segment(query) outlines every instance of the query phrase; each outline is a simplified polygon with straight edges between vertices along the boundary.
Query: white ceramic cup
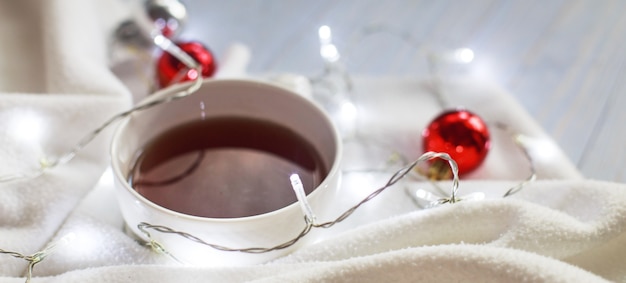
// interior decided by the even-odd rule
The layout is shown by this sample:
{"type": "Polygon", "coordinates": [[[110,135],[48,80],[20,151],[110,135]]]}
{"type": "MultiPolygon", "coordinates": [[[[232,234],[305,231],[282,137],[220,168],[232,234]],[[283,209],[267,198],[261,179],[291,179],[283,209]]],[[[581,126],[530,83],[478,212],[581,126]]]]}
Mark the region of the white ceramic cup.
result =
{"type": "MultiPolygon", "coordinates": [[[[305,226],[304,215],[298,203],[293,203],[283,208],[259,215],[235,218],[210,218],[188,215],[164,208],[145,198],[132,188],[127,181],[131,170],[141,149],[156,136],[173,127],[203,118],[231,116],[240,116],[271,121],[294,131],[308,141],[318,152],[329,170],[322,182],[306,198],[317,216],[326,217],[329,212],[339,184],[342,145],[337,130],[327,115],[314,103],[285,88],[258,81],[248,80],[206,80],[197,92],[184,98],[134,113],[121,122],[114,134],[111,148],[112,164],[116,185],[116,193],[125,222],[130,231],[144,240],[149,240],[136,226],[142,222],[164,226],[193,235],[209,243],[231,248],[272,247],[292,239],[298,235],[305,226]]],[[[288,248],[267,253],[253,254],[217,250],[191,241],[178,235],[166,234],[150,229],[151,236],[179,260],[196,265],[243,265],[261,263],[286,254],[305,243],[316,239],[315,231],[288,248]]],[[[150,96],[147,100],[155,100],[170,96],[189,85],[182,84],[165,89],[150,96]]]]}

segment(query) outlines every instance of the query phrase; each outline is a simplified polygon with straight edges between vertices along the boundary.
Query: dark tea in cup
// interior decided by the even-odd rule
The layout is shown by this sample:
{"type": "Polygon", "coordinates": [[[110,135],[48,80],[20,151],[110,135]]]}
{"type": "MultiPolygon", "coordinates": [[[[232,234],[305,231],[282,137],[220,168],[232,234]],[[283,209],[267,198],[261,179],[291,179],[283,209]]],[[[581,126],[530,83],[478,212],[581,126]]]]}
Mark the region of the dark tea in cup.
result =
{"type": "Polygon", "coordinates": [[[129,176],[129,183],[137,192],[158,205],[185,214],[204,217],[224,218],[245,217],[271,212],[297,201],[288,177],[296,172],[301,179],[307,194],[320,184],[328,172],[328,167],[314,147],[305,139],[292,130],[273,122],[243,117],[227,116],[207,119],[201,119],[183,124],[168,130],[155,138],[143,148],[129,176]]]}

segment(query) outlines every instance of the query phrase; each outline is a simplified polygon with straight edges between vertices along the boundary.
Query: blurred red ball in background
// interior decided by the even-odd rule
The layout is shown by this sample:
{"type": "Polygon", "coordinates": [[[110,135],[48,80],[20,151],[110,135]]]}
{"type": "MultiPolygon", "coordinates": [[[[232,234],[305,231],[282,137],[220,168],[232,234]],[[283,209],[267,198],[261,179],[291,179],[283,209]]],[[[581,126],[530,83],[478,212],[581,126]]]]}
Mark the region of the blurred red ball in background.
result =
{"type": "Polygon", "coordinates": [[[469,111],[456,109],[443,112],[432,121],[422,133],[423,145],[423,151],[444,152],[448,154],[456,161],[459,170],[459,174],[464,174],[472,171],[482,164],[488,153],[490,146],[490,135],[487,127],[485,123],[480,117],[469,111]]]}
{"type": "MultiPolygon", "coordinates": [[[[189,69],[186,65],[170,54],[164,51],[163,54],[158,58],[157,65],[157,73],[159,86],[163,88],[178,82],[190,81],[196,79],[198,74],[195,69],[189,69]]],[[[217,69],[217,62],[212,52],[202,44],[198,42],[192,41],[188,42],[177,43],[175,44],[197,61],[202,66],[202,76],[206,78],[213,76],[217,69]]]]}

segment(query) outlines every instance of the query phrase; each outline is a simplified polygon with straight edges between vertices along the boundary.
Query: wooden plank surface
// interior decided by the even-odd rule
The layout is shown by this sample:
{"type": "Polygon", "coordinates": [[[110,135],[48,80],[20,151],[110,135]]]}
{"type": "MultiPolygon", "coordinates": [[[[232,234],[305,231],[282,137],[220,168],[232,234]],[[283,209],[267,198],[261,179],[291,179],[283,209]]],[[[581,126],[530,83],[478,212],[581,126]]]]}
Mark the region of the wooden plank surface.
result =
{"type": "Polygon", "coordinates": [[[422,51],[406,42],[408,36],[422,48],[436,52],[463,47],[472,48],[476,60],[465,66],[445,65],[442,72],[445,77],[462,76],[495,82],[514,95],[522,106],[539,122],[587,177],[612,181],[626,181],[626,134],[622,129],[626,120],[626,97],[623,93],[626,89],[626,16],[626,1],[614,0],[593,1],[589,0],[504,1],[488,0],[462,1],[356,1],[293,1],[281,0],[259,1],[214,1],[186,0],[191,19],[181,38],[202,40],[218,54],[223,54],[232,42],[242,42],[252,49],[251,73],[292,72],[308,75],[319,74],[323,67],[319,54],[317,30],[322,24],[332,27],[334,40],[350,73],[386,76],[427,76],[427,68],[422,51]],[[363,36],[367,27],[376,27],[390,31],[363,36]]]}

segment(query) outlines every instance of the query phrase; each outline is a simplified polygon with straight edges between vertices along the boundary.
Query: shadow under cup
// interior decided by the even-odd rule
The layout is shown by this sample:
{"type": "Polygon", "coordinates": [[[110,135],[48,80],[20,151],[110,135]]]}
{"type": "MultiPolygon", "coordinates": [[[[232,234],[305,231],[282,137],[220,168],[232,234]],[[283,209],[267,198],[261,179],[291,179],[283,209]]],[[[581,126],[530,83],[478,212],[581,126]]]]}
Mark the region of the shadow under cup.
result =
{"type": "MultiPolygon", "coordinates": [[[[175,131],[186,125],[236,117],[240,121],[259,121],[280,126],[304,140],[315,153],[321,165],[318,180],[309,180],[303,174],[303,182],[309,204],[318,217],[332,217],[330,209],[339,184],[340,170],[341,143],[336,129],[326,114],[312,102],[286,89],[265,83],[251,80],[210,80],[204,82],[199,90],[190,96],[134,113],[122,121],[114,134],[111,148],[112,164],[116,185],[116,193],[126,225],[137,237],[148,240],[138,228],[138,224],[143,222],[164,226],[193,235],[209,243],[230,248],[270,248],[295,238],[305,227],[304,215],[296,199],[293,189],[288,185],[275,188],[278,183],[290,184],[289,178],[292,172],[281,172],[280,176],[272,175],[273,166],[253,166],[258,158],[244,155],[234,168],[218,169],[212,179],[216,181],[206,186],[175,185],[164,188],[164,202],[146,193],[139,193],[137,184],[131,185],[135,168],[142,155],[150,145],[166,136],[181,135],[175,131]],[[178,206],[169,210],[167,201],[175,198],[178,206]],[[247,177],[253,178],[247,184],[238,181],[247,177]],[[264,181],[280,178],[276,183],[264,181]],[[205,201],[209,209],[202,208],[205,201]],[[231,184],[221,184],[219,179],[231,184]],[[222,198],[225,193],[232,196],[222,198]]],[[[315,230],[294,245],[284,249],[258,254],[222,251],[193,242],[177,234],[165,234],[150,229],[151,236],[179,260],[196,265],[240,265],[261,263],[288,253],[304,243],[316,239],[315,230]]],[[[204,128],[191,130],[194,136],[188,139],[180,137],[154,152],[160,153],[175,148],[211,131],[214,127],[209,125],[204,128]]],[[[156,100],[171,96],[190,85],[180,84],[153,94],[147,100],[156,100]]],[[[235,134],[234,140],[246,140],[253,145],[262,139],[273,138],[274,134],[265,134],[263,129],[259,134],[240,138],[235,134]]],[[[256,124],[235,124],[224,126],[231,132],[253,132],[256,124]]],[[[229,159],[216,159],[218,167],[225,167],[229,159]]],[[[212,171],[197,172],[201,178],[211,176],[212,171]]],[[[267,143],[276,150],[282,150],[282,146],[274,145],[271,140],[267,143]]],[[[208,170],[215,167],[207,166],[198,170],[208,170]]],[[[210,162],[211,154],[202,157],[210,162]]],[[[208,140],[220,140],[217,135],[208,140]]]]}

